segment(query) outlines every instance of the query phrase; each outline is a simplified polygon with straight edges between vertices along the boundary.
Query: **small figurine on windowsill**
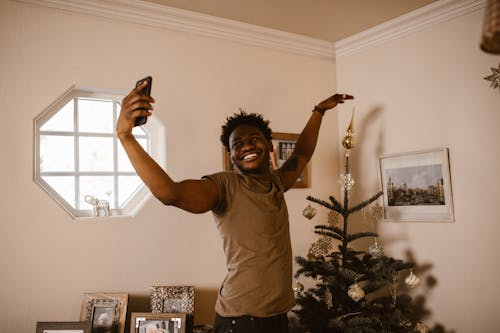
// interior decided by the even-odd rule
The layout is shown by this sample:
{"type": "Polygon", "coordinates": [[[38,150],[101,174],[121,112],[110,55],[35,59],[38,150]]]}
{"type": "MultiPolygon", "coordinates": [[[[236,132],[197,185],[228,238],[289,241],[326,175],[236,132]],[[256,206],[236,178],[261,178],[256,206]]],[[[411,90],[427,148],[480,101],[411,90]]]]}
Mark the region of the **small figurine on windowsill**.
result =
{"type": "Polygon", "coordinates": [[[91,195],[86,195],[84,198],[85,202],[86,202],[93,206],[93,213],[95,217],[100,216],[99,211],[103,211],[104,212],[104,216],[110,216],[111,214],[109,204],[110,203],[106,200],[100,200],[96,197],[91,195]]]}

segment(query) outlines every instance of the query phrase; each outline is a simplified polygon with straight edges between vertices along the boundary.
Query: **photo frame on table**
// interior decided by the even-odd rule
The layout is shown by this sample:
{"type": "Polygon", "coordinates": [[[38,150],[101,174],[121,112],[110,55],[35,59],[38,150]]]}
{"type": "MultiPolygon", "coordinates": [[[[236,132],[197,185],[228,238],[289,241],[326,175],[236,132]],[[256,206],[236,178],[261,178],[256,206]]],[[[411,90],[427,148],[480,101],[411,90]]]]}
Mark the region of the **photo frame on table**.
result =
{"type": "Polygon", "coordinates": [[[98,292],[96,293],[85,293],[83,297],[80,320],[91,322],[92,333],[124,333],[128,300],[128,293],[118,293],[98,292]]]}
{"type": "Polygon", "coordinates": [[[380,178],[382,183],[384,207],[385,221],[393,221],[397,222],[412,221],[437,222],[454,222],[452,190],[448,152],[448,148],[437,148],[428,150],[388,155],[384,155],[379,158],[380,170],[380,178]]]}
{"type": "Polygon", "coordinates": [[[37,322],[36,329],[36,333],[91,333],[91,323],[86,321],[82,322],[37,322]]]}
{"type": "MultiPolygon", "coordinates": [[[[270,157],[271,166],[272,170],[281,167],[284,163],[292,154],[299,136],[299,134],[277,132],[273,132],[272,135],[273,152],[270,157]]],[[[304,169],[301,176],[299,178],[293,188],[306,188],[310,187],[310,181],[309,177],[310,171],[310,166],[311,162],[309,162],[304,169]]],[[[223,146],[223,162],[224,170],[229,171],[233,169],[231,159],[229,154],[223,146]]]]}
{"type": "Polygon", "coordinates": [[[153,286],[151,294],[151,309],[153,313],[186,313],[186,331],[190,332],[194,324],[195,295],[193,286],[153,286]]]}
{"type": "Polygon", "coordinates": [[[186,313],[153,313],[133,312],[131,314],[130,329],[130,333],[143,333],[156,332],[181,333],[186,333],[186,313]]]}

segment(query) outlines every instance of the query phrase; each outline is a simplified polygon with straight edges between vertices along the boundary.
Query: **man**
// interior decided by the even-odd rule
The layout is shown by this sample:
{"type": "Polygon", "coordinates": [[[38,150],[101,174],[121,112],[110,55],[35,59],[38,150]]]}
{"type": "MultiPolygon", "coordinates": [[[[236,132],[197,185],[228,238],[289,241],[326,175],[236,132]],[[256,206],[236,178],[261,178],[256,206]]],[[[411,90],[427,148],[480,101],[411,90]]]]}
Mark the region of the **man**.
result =
{"type": "Polygon", "coordinates": [[[286,314],[294,305],[292,286],[292,258],[287,207],[284,198],[284,192],[293,187],[314,152],[323,115],[328,110],[353,96],[336,94],[316,105],[309,119],[298,139],[293,154],[279,169],[271,170],[270,159],[272,132],[262,115],[241,113],[228,118],[220,139],[230,154],[235,172],[221,172],[195,180],[173,181],[167,173],[145,152],[132,135],[135,118],[152,114],[154,98],[138,94],[146,83],[133,89],[122,101],[122,108],[117,124],[117,134],[135,170],[157,199],[167,205],[172,205],[192,213],[213,212],[223,243],[228,272],[219,292],[216,306],[215,333],[283,333],[288,332],[288,322],[286,314]]]}

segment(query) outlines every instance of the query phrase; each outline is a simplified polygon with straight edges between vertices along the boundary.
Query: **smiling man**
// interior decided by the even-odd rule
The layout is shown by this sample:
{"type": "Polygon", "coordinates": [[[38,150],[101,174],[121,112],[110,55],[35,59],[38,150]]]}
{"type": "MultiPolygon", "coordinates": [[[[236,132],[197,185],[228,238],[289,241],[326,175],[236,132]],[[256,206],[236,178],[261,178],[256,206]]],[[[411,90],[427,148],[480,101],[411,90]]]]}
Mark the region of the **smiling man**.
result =
{"type": "Polygon", "coordinates": [[[306,125],[298,138],[293,154],[279,169],[270,170],[270,153],[272,149],[272,131],[261,115],[241,112],[228,118],[222,129],[221,140],[230,155],[235,170],[221,172],[195,180],[173,181],[167,173],[145,152],[132,135],[135,119],[141,116],[148,116],[152,114],[154,99],[138,93],[145,86],[137,86],[122,102],[122,109],[117,124],[117,134],[137,173],[155,196],[166,205],[172,205],[192,213],[213,212],[218,230],[222,238],[228,272],[220,288],[216,304],[215,333],[288,333],[287,312],[295,305],[292,287],[292,257],[287,206],[283,194],[294,185],[314,152],[322,119],[326,111],[353,97],[349,95],[336,94],[316,105],[306,125]]]}

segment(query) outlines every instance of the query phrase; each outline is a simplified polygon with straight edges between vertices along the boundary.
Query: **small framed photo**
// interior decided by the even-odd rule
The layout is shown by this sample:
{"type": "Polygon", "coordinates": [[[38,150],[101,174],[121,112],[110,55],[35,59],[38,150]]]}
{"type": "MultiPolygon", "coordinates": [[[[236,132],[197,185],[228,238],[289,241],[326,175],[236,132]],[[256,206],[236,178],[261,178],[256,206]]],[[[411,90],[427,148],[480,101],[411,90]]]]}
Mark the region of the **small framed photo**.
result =
{"type": "Polygon", "coordinates": [[[92,333],[124,333],[128,299],[128,294],[124,293],[85,293],[83,299],[81,311],[80,320],[91,322],[92,333]]]}
{"type": "MultiPolygon", "coordinates": [[[[270,156],[270,161],[271,169],[277,169],[281,167],[292,154],[299,136],[299,134],[273,132],[272,137],[273,151],[270,156]]],[[[309,162],[304,169],[293,188],[309,188],[309,174],[311,161],[309,162]]],[[[224,170],[232,170],[233,168],[229,153],[228,153],[223,146],[224,170]]]]}
{"type": "Polygon", "coordinates": [[[383,193],[385,221],[417,221],[454,222],[452,193],[449,160],[447,148],[437,148],[437,149],[381,156],[379,160],[380,164],[380,171],[383,193]]]}
{"type": "Polygon", "coordinates": [[[36,333],[91,333],[91,322],[37,322],[36,329],[36,333]]]}
{"type": "Polygon", "coordinates": [[[139,313],[133,312],[131,316],[130,333],[186,333],[186,313],[139,313]]]}
{"type": "Polygon", "coordinates": [[[152,286],[151,303],[152,313],[185,313],[188,315],[194,315],[194,286],[152,286]]]}

